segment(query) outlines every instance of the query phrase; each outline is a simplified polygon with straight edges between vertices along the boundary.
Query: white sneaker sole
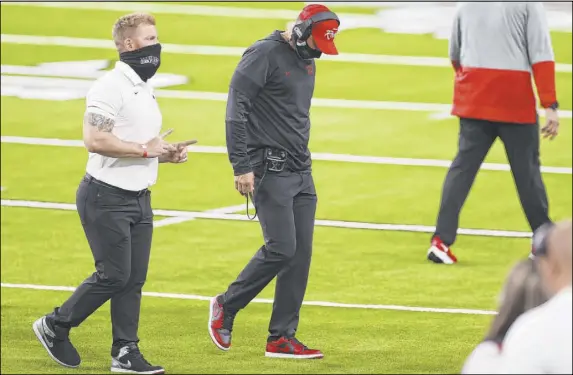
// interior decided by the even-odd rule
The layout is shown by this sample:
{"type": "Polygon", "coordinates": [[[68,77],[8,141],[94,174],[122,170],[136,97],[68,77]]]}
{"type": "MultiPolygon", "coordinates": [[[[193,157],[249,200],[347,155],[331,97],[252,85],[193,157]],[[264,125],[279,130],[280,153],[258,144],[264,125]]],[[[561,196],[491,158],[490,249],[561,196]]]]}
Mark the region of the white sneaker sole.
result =
{"type": "Polygon", "coordinates": [[[428,251],[427,255],[433,254],[436,257],[442,261],[442,264],[450,264],[448,265],[455,264],[455,263],[448,255],[441,250],[434,246],[432,246],[428,251]]]}
{"type": "Polygon", "coordinates": [[[216,296],[211,299],[210,304],[209,312],[208,325],[208,329],[209,335],[214,344],[221,350],[226,351],[227,351],[231,348],[226,348],[220,345],[215,338],[212,331],[211,326],[211,319],[213,312],[213,304],[217,302],[216,301],[217,296],[216,296]]]}
{"type": "Polygon", "coordinates": [[[320,359],[324,357],[324,355],[323,354],[301,355],[289,354],[283,353],[265,352],[265,357],[273,358],[292,359],[320,359]]]}
{"type": "Polygon", "coordinates": [[[121,368],[113,367],[112,366],[110,370],[111,372],[120,373],[128,373],[147,374],[163,374],[165,373],[165,369],[149,371],[142,372],[138,372],[133,370],[121,368]]]}
{"type": "Polygon", "coordinates": [[[34,322],[32,326],[34,332],[37,338],[43,346],[48,354],[54,361],[62,366],[70,368],[78,368],[79,364],[75,366],[66,364],[57,359],[51,352],[40,331],[42,325],[45,318],[46,317],[41,317],[34,322]]]}

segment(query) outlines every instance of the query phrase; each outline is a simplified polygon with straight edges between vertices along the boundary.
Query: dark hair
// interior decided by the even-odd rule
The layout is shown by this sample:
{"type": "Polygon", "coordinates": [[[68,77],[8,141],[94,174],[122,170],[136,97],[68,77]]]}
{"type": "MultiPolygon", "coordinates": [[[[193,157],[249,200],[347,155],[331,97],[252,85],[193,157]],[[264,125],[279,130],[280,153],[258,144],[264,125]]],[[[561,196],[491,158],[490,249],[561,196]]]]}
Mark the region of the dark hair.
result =
{"type": "Polygon", "coordinates": [[[526,259],[514,265],[507,278],[501,293],[498,313],[494,319],[484,340],[491,340],[501,344],[510,327],[518,317],[525,312],[542,304],[548,300],[548,296],[544,289],[535,263],[531,259],[526,259]]]}

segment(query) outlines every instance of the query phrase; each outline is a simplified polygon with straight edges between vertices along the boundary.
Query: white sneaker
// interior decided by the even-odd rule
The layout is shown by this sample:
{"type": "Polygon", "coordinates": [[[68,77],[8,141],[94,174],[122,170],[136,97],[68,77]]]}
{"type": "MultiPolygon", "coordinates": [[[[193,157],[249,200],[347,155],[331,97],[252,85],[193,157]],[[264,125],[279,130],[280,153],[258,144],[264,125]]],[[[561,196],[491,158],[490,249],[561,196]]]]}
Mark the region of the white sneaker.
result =
{"type": "Polygon", "coordinates": [[[435,236],[432,240],[431,246],[427,254],[427,259],[435,263],[440,264],[455,264],[457,261],[457,259],[448,246],[442,242],[442,241],[439,237],[435,236]]]}

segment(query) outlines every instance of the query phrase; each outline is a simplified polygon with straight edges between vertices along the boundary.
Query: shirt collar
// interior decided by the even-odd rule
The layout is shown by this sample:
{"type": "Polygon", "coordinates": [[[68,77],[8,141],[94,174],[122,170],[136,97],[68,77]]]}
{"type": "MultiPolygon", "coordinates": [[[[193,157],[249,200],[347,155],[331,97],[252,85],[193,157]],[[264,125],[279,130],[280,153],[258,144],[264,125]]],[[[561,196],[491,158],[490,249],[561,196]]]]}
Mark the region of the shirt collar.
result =
{"type": "Polygon", "coordinates": [[[115,67],[115,68],[121,72],[132,82],[134,86],[144,83],[143,81],[138,75],[130,66],[125,63],[121,61],[117,61],[115,67]]]}

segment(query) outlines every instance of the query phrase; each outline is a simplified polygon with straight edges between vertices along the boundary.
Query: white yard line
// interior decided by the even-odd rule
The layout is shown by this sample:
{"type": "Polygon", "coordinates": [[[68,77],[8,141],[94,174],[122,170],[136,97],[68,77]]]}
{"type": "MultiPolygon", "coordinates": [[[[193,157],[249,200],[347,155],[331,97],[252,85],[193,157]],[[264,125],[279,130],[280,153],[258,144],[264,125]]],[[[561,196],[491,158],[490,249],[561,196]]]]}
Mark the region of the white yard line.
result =
{"type": "MultiPolygon", "coordinates": [[[[246,201],[245,203],[238,205],[231,206],[218,208],[205,211],[205,212],[212,213],[230,214],[243,211],[246,209],[246,201]]],[[[250,214],[253,214],[255,208],[252,205],[252,203],[249,199],[249,205],[248,207],[250,214]]]]}
{"type": "MultiPolygon", "coordinates": [[[[364,156],[344,154],[324,153],[312,153],[313,160],[355,163],[389,165],[418,166],[448,168],[452,161],[433,159],[398,158],[388,157],[364,156]]],[[[56,146],[69,147],[84,147],[83,141],[79,140],[67,140],[48,138],[40,138],[9,136],[0,136],[1,143],[56,146]]],[[[226,148],[222,146],[190,146],[188,151],[197,153],[220,154],[227,154],[226,148]]],[[[573,174],[572,168],[568,167],[562,167],[542,166],[540,170],[544,173],[559,174],[573,174]]],[[[481,170],[510,171],[509,164],[493,163],[482,163],[481,170]]]]}
{"type": "Polygon", "coordinates": [[[156,228],[165,226],[175,224],[181,223],[189,221],[194,220],[194,218],[180,217],[170,217],[168,218],[163,219],[155,221],[154,220],[153,226],[156,228]]]}
{"type": "MultiPolygon", "coordinates": [[[[316,220],[314,225],[319,226],[345,228],[379,230],[430,233],[434,233],[435,227],[431,226],[403,224],[386,224],[344,221],[326,220],[316,220]]],[[[174,210],[153,209],[154,214],[160,216],[197,219],[230,220],[231,221],[252,221],[245,215],[205,212],[201,212],[174,210]]],[[[1,206],[65,210],[76,211],[76,204],[20,200],[2,199],[1,206]]],[[[531,232],[479,229],[468,229],[460,228],[457,233],[460,235],[468,235],[492,237],[521,238],[531,238],[531,232]]]]}
{"type": "MultiPolygon", "coordinates": [[[[390,305],[368,304],[358,304],[342,303],[323,301],[304,301],[302,305],[311,306],[358,309],[391,310],[418,312],[444,313],[451,314],[486,315],[493,315],[498,314],[494,311],[473,309],[449,308],[440,308],[390,305]]],[[[73,292],[76,288],[67,286],[55,286],[26,284],[0,283],[1,288],[12,288],[34,290],[61,291],[66,291],[73,292]]],[[[192,300],[209,301],[214,297],[210,296],[192,295],[188,294],[147,292],[143,292],[143,295],[151,297],[192,300]]],[[[252,302],[259,303],[272,304],[274,300],[268,299],[255,298],[252,302]]]]}
{"type": "MultiPolygon", "coordinates": [[[[195,219],[191,217],[174,217],[170,217],[160,220],[154,221],[154,227],[161,227],[169,225],[177,224],[193,220],[195,219]]],[[[242,205],[237,205],[218,208],[207,210],[203,212],[211,213],[230,214],[242,211],[245,209],[245,204],[240,204],[242,205]]],[[[249,200],[249,210],[254,210],[254,207],[252,207],[252,204],[249,200]]]]}
{"type": "MultiPolygon", "coordinates": [[[[382,64],[408,66],[437,67],[444,67],[451,68],[451,63],[448,58],[436,57],[430,57],[404,56],[369,54],[350,53],[342,53],[338,55],[324,55],[323,60],[339,62],[382,64]]],[[[81,38],[61,36],[45,36],[1,34],[1,43],[23,44],[30,45],[44,45],[89,48],[115,49],[113,41],[104,39],[97,39],[81,38]]],[[[245,47],[210,46],[200,45],[187,45],[164,43],[161,50],[167,53],[224,56],[240,56],[245,52],[245,47]]],[[[555,68],[557,72],[572,72],[572,64],[566,64],[558,63],[555,68]]],[[[10,74],[10,71],[3,71],[2,74],[10,74]]]]}

